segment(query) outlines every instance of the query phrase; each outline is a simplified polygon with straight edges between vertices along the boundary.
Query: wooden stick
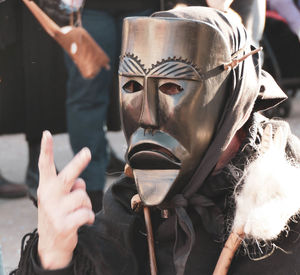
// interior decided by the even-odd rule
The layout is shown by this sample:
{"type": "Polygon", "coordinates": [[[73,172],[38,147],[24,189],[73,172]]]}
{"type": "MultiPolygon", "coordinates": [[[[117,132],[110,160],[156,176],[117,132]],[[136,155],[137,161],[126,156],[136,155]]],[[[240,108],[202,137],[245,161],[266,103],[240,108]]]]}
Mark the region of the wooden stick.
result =
{"type": "MultiPolygon", "coordinates": [[[[149,254],[150,264],[151,275],[157,275],[157,265],[155,256],[154,241],[150,212],[149,207],[145,206],[143,207],[145,223],[146,224],[147,236],[149,254]]],[[[137,212],[139,208],[142,203],[139,195],[137,194],[132,197],[131,202],[131,208],[136,211],[137,209],[137,212]]],[[[131,167],[127,164],[126,164],[124,169],[124,173],[130,178],[134,178],[133,172],[131,167]]]]}
{"type": "Polygon", "coordinates": [[[263,49],[264,48],[260,47],[256,49],[251,51],[248,53],[244,55],[240,58],[238,59],[234,59],[230,62],[226,64],[224,64],[224,69],[227,70],[232,69],[238,65],[239,63],[243,61],[248,57],[255,54],[263,49]]]}
{"type": "Polygon", "coordinates": [[[157,267],[155,255],[154,244],[154,240],[153,236],[151,220],[149,207],[145,206],[144,207],[144,214],[147,232],[147,237],[149,252],[150,263],[151,275],[157,275],[157,267]]]}
{"type": "Polygon", "coordinates": [[[239,247],[243,239],[244,235],[244,233],[240,233],[232,232],[229,236],[223,248],[218,260],[217,264],[213,273],[213,275],[226,275],[230,267],[231,263],[236,251],[239,247]]]}

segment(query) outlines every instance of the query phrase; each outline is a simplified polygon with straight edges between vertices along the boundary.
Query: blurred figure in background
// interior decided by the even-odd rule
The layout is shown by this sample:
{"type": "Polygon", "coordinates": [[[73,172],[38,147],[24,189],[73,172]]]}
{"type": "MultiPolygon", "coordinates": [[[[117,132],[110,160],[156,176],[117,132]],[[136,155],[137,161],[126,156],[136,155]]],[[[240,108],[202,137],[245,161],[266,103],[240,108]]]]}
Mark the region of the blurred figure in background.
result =
{"type": "MultiPolygon", "coordinates": [[[[8,0],[0,2],[0,108],[1,112],[0,121],[0,134],[4,134],[25,133],[28,146],[28,165],[25,178],[25,182],[29,190],[29,196],[35,200],[39,177],[37,164],[39,155],[41,134],[44,129],[50,129],[55,133],[65,132],[65,90],[66,74],[64,65],[63,52],[53,39],[48,36],[33,16],[24,5],[21,1],[8,0]]],[[[19,184],[15,185],[0,177],[0,196],[4,197],[11,196],[21,196],[25,196],[27,192],[26,186],[19,184]],[[16,187],[19,189],[17,193],[13,191],[16,187]]]]}
{"type": "MultiPolygon", "coordinates": [[[[19,34],[20,29],[17,23],[18,12],[16,0],[12,0],[10,1],[0,1],[0,115],[0,134],[12,132],[15,127],[21,126],[22,122],[22,109],[24,99],[20,93],[22,78],[21,53],[19,34]],[[19,120],[14,121],[13,117],[18,117],[19,120]],[[11,108],[6,108],[8,104],[11,108]]],[[[27,193],[26,185],[14,183],[2,176],[0,171],[0,198],[9,198],[24,197],[27,193]]]]}
{"type": "Polygon", "coordinates": [[[283,78],[300,78],[300,9],[300,3],[292,0],[268,0],[268,8],[266,24],[265,33],[279,64],[283,78]]]}
{"type": "Polygon", "coordinates": [[[175,7],[179,7],[183,5],[192,6],[205,6],[217,9],[222,11],[229,12],[235,11],[241,18],[242,22],[247,30],[251,38],[252,36],[252,43],[257,47],[259,43],[262,38],[265,22],[266,4],[266,0],[170,0],[165,2],[165,9],[172,9],[175,5],[175,7]]]}
{"type": "MultiPolygon", "coordinates": [[[[66,54],[66,66],[68,74],[67,89],[67,102],[66,106],[67,116],[67,125],[71,146],[75,154],[85,146],[91,150],[92,156],[91,162],[81,175],[87,185],[87,192],[90,198],[95,212],[98,212],[102,206],[103,189],[106,181],[106,171],[109,161],[109,147],[106,138],[106,122],[109,121],[109,129],[116,130],[120,130],[118,100],[117,83],[112,84],[117,80],[118,59],[120,52],[122,24],[123,18],[127,16],[147,16],[159,9],[160,1],[150,1],[132,0],[128,1],[114,0],[105,1],[91,0],[87,0],[84,7],[82,15],[82,22],[84,27],[107,54],[109,56],[111,69],[108,71],[103,69],[97,76],[90,80],[83,79],[72,60],[66,54]],[[112,106],[108,112],[109,103],[112,106]]],[[[121,172],[125,166],[121,165],[119,172],[121,172]]]]}
{"type": "Polygon", "coordinates": [[[64,59],[63,52],[60,47],[43,29],[25,5],[22,2],[22,51],[24,74],[25,113],[25,130],[29,151],[29,159],[25,182],[29,188],[29,194],[32,199],[36,201],[36,192],[38,185],[39,178],[38,167],[38,161],[40,149],[40,142],[42,131],[49,128],[54,134],[61,133],[66,131],[65,107],[66,93],[66,80],[67,76],[64,64],[64,59]]]}
{"type": "Polygon", "coordinates": [[[281,16],[282,16],[288,25],[291,31],[296,35],[297,35],[299,42],[300,40],[300,1],[298,0],[268,0],[268,4],[270,9],[275,11],[281,16]]]}

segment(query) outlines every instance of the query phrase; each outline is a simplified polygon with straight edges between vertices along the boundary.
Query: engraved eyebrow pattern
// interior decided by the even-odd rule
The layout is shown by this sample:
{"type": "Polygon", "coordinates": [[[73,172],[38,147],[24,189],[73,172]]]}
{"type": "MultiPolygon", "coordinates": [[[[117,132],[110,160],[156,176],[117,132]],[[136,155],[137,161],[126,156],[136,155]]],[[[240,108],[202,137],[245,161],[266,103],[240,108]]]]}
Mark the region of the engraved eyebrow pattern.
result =
{"type": "MultiPolygon", "coordinates": [[[[185,75],[185,77],[193,79],[194,75],[195,74],[189,74],[185,75]]],[[[182,76],[176,76],[179,77],[184,77],[182,76]]],[[[200,79],[199,78],[199,80],[200,80],[200,79]]]]}
{"type": "Polygon", "coordinates": [[[179,73],[175,74],[175,75],[189,73],[189,72],[193,72],[190,67],[178,67],[180,68],[175,68],[174,70],[169,72],[169,74],[173,74],[177,72],[179,73]],[[181,71],[183,72],[178,72],[179,71],[181,71]],[[181,70],[185,70],[183,71],[181,70]]]}
{"type": "Polygon", "coordinates": [[[194,71],[190,69],[188,69],[182,72],[178,72],[177,74],[174,75],[176,76],[180,76],[185,74],[189,76],[190,76],[191,74],[192,76],[194,71]]]}
{"type": "Polygon", "coordinates": [[[127,60],[132,64],[132,67],[133,65],[135,69],[142,74],[143,74],[143,71],[130,59],[127,60]]]}
{"type": "Polygon", "coordinates": [[[201,80],[202,76],[198,71],[193,65],[188,63],[184,60],[169,59],[167,60],[163,60],[155,65],[154,64],[150,70],[149,70],[147,74],[152,76],[165,77],[171,77],[169,78],[176,77],[189,78],[197,80],[201,80]]]}
{"type": "Polygon", "coordinates": [[[135,72],[132,68],[128,63],[125,58],[123,61],[123,64],[122,64],[126,70],[127,72],[131,72],[134,73],[135,72]]]}
{"type": "Polygon", "coordinates": [[[173,65],[169,63],[169,65],[167,62],[167,66],[164,66],[167,68],[165,68],[161,71],[158,70],[158,73],[163,74],[165,73],[167,75],[172,73],[173,72],[169,70],[175,67],[177,67],[178,64],[173,64],[173,65]]]}
{"type": "Polygon", "coordinates": [[[119,74],[139,75],[145,75],[146,72],[143,65],[141,63],[139,59],[135,56],[130,54],[126,54],[126,55],[121,57],[119,69],[119,74]]]}
{"type": "Polygon", "coordinates": [[[165,77],[174,78],[172,77],[179,78],[186,78],[196,80],[203,80],[203,75],[199,71],[197,67],[192,63],[185,59],[173,57],[169,57],[168,59],[163,59],[155,64],[152,64],[151,68],[145,69],[144,65],[142,64],[140,59],[136,56],[129,53],[127,53],[120,58],[119,74],[122,75],[142,76],[165,77]]]}
{"type": "Polygon", "coordinates": [[[152,72],[152,74],[156,73],[161,69],[166,67],[167,65],[168,67],[168,63],[165,63],[160,66],[158,66],[158,68],[152,72]]]}

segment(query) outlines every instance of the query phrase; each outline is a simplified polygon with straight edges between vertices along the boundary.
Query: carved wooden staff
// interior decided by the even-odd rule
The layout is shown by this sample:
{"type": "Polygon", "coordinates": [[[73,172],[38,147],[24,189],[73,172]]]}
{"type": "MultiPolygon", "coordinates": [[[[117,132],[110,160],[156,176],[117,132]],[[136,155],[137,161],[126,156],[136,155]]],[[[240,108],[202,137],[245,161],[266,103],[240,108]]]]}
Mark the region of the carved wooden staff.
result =
{"type": "MultiPolygon", "coordinates": [[[[143,205],[139,195],[137,194],[132,197],[131,202],[131,208],[135,211],[139,211],[142,207],[143,209],[145,222],[147,233],[147,238],[149,254],[150,265],[151,275],[157,275],[157,266],[155,254],[154,244],[154,240],[152,227],[150,211],[149,207],[143,205]]],[[[124,172],[128,177],[133,178],[134,178],[133,173],[131,168],[127,163],[125,166],[124,172]]]]}
{"type": "Polygon", "coordinates": [[[145,221],[147,233],[147,237],[149,253],[150,267],[151,271],[151,275],[157,275],[157,267],[155,255],[154,242],[152,227],[150,212],[149,207],[145,206],[143,208],[145,221]]]}
{"type": "Polygon", "coordinates": [[[244,235],[242,231],[238,233],[234,232],[230,234],[219,257],[217,264],[213,273],[213,275],[226,275],[230,267],[232,260],[244,237],[244,235]]]}
{"type": "Polygon", "coordinates": [[[32,1],[28,0],[22,0],[28,8],[33,14],[48,34],[60,44],[62,48],[66,51],[77,66],[80,72],[84,78],[92,78],[99,72],[102,67],[109,69],[109,59],[106,54],[89,34],[84,28],[80,27],[76,27],[72,25],[63,27],[61,28],[47,15],[32,1]]]}

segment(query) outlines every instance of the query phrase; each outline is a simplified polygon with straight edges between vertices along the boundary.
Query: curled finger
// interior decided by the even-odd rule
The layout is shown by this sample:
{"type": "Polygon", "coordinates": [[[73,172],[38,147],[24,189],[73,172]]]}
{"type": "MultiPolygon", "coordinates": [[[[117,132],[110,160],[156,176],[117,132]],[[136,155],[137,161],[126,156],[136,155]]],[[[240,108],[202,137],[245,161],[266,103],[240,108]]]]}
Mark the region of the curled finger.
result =
{"type": "Polygon", "coordinates": [[[68,194],[68,195],[64,197],[64,199],[62,203],[62,208],[66,210],[68,214],[76,210],[82,208],[92,209],[92,205],[90,199],[87,194],[85,190],[80,189],[76,189],[68,194]]]}
{"type": "Polygon", "coordinates": [[[86,186],[85,182],[82,178],[78,178],[77,180],[76,178],[74,185],[72,187],[71,192],[78,189],[86,190],[86,186]]]}
{"type": "Polygon", "coordinates": [[[76,230],[80,227],[86,224],[90,224],[89,225],[93,224],[95,219],[95,215],[93,211],[87,208],[81,208],[69,214],[66,218],[66,226],[68,231],[72,231],[76,230]]]}
{"type": "Polygon", "coordinates": [[[83,170],[84,170],[90,161],[91,159],[91,154],[89,149],[87,148],[83,148],[80,152],[75,155],[75,156],[68,164],[59,174],[58,177],[65,187],[67,192],[71,190],[74,183],[83,170]]]}

